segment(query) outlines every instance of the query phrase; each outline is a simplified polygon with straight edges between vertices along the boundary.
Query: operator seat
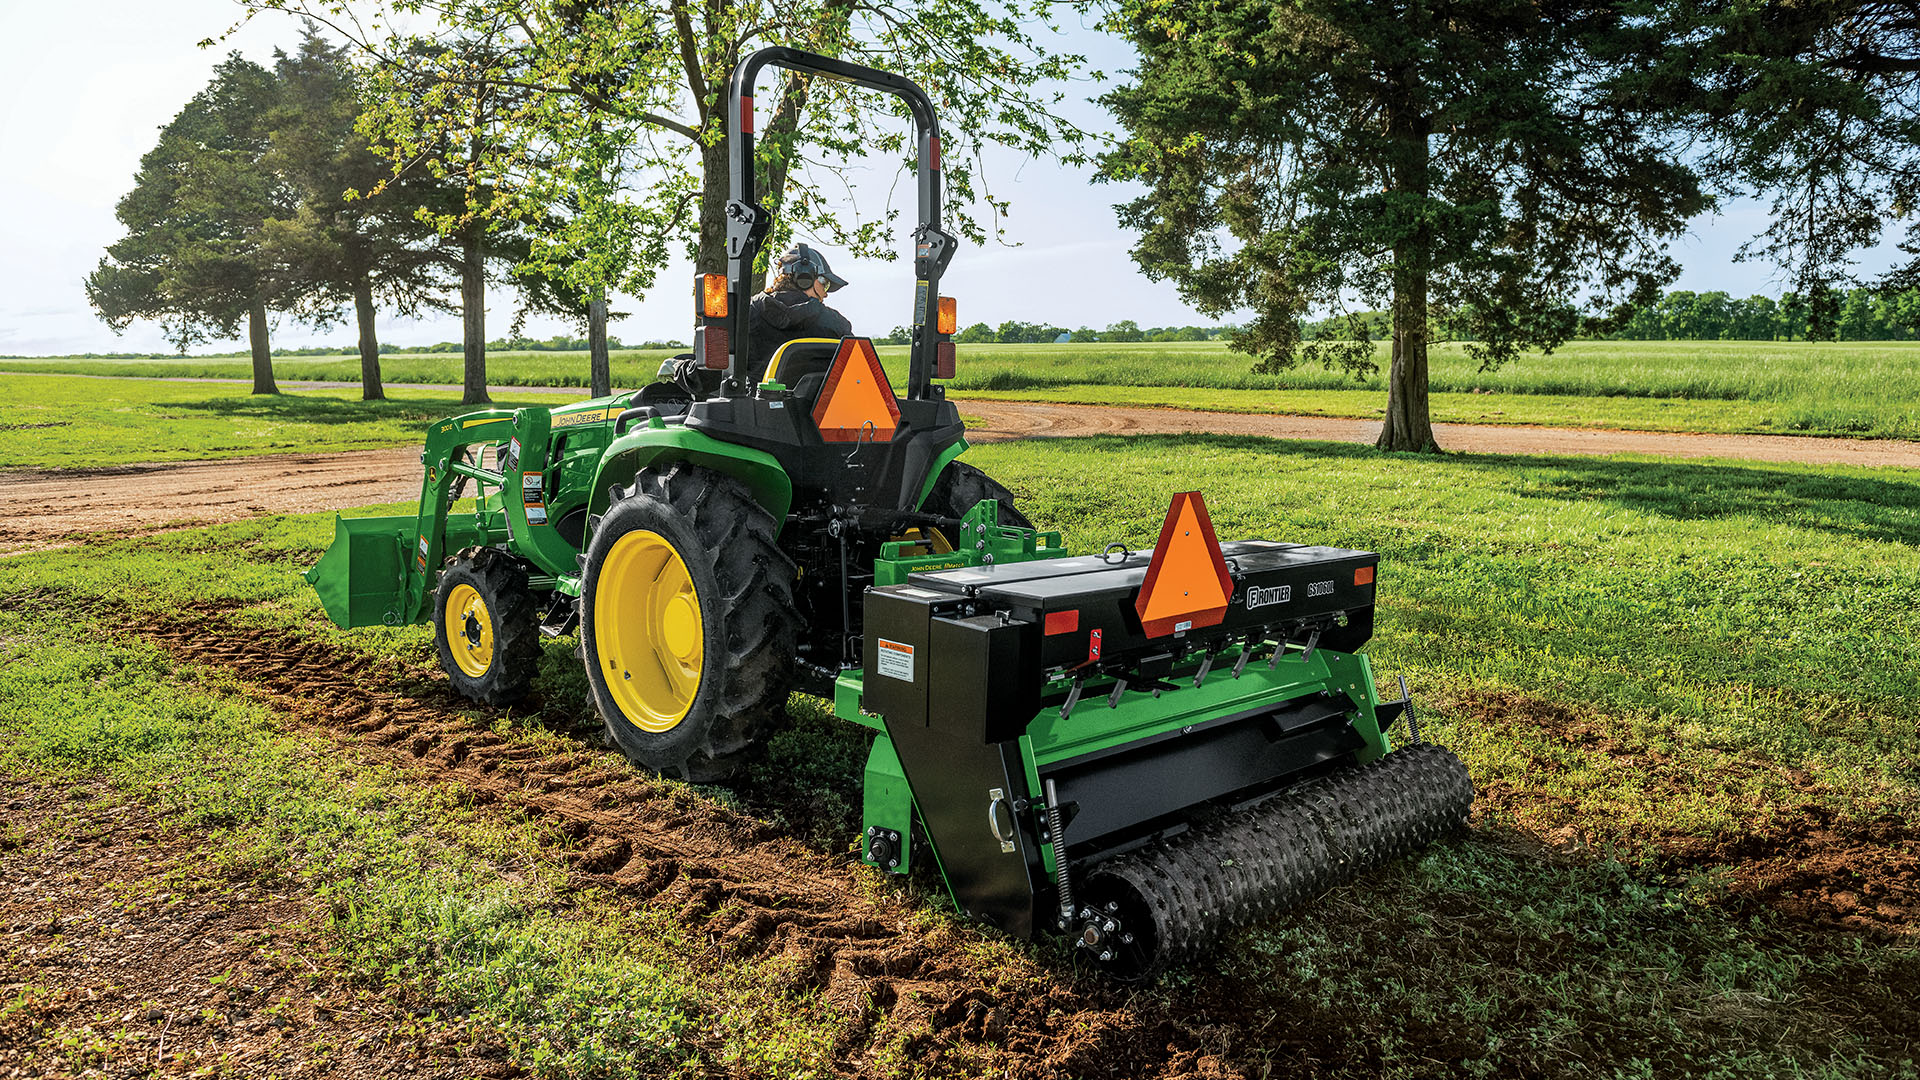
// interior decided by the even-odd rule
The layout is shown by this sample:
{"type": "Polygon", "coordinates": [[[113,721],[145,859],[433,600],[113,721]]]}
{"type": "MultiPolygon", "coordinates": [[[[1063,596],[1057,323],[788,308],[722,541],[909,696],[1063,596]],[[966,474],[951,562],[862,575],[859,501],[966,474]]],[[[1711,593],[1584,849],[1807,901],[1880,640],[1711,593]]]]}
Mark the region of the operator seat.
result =
{"type": "Polygon", "coordinates": [[[841,339],[827,338],[802,338],[783,343],[771,357],[762,381],[777,381],[788,387],[794,398],[805,402],[810,409],[838,352],[841,339]]]}

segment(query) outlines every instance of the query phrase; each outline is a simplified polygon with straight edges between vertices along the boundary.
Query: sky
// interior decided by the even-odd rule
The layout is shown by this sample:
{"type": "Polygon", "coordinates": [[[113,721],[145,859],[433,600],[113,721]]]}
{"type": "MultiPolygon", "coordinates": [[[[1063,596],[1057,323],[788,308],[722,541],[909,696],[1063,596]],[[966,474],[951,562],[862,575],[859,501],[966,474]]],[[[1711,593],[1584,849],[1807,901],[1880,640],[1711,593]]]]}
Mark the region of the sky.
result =
{"type": "MultiPolygon", "coordinates": [[[[0,355],[53,355],[83,352],[171,352],[157,324],[139,321],[117,337],[89,308],[82,285],[109,245],[124,234],[113,211],[158,132],[204,84],[229,48],[267,65],[275,47],[293,48],[300,30],[291,16],[262,16],[211,50],[196,44],[229,29],[242,13],[234,0],[93,0],[65,5],[0,0],[0,159],[9,163],[0,175],[0,355]]],[[[1093,183],[1091,170],[999,153],[985,163],[994,192],[1012,201],[1002,242],[961,246],[941,290],[957,299],[961,324],[1014,320],[1100,328],[1125,318],[1144,326],[1212,323],[1183,303],[1172,285],[1142,278],[1127,254],[1135,238],[1117,225],[1112,207],[1138,194],[1135,187],[1093,183]]],[[[1685,269],[1675,288],[1778,294],[1783,287],[1766,264],[1733,262],[1741,243],[1765,226],[1764,206],[1742,202],[1694,222],[1672,250],[1685,269]]],[[[878,334],[909,320],[912,290],[910,263],[842,258],[833,259],[834,270],[854,283],[833,299],[858,329],[878,334]]],[[[691,265],[679,264],[663,271],[648,298],[616,297],[612,307],[627,314],[609,332],[628,342],[689,337],[691,265]]],[[[1070,20],[1054,48],[1087,54],[1093,67],[1113,75],[1131,66],[1126,44],[1070,20]]],[[[382,341],[417,346],[460,338],[457,316],[412,321],[385,314],[379,327],[382,341]]],[[[352,345],[350,324],[322,331],[280,319],[272,336],[275,346],[352,345]]],[[[1068,84],[1067,115],[1095,131],[1113,129],[1106,111],[1088,101],[1100,86],[1068,84]]],[[[488,337],[505,336],[513,311],[512,295],[501,290],[489,298],[488,337]]],[[[561,320],[534,318],[525,331],[534,338],[579,331],[561,320]]],[[[1862,260],[1869,272],[1891,261],[1890,245],[1862,260]]],[[[239,339],[205,351],[241,348],[239,339]]],[[[910,183],[900,196],[911,210],[910,183]]]]}

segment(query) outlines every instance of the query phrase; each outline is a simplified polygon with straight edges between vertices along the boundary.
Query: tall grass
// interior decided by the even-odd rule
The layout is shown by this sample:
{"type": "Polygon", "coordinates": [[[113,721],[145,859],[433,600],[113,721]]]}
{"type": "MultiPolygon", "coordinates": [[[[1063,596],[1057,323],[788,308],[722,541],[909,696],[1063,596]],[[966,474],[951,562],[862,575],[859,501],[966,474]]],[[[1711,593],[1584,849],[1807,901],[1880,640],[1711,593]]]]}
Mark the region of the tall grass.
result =
{"type": "MultiPolygon", "coordinates": [[[[1920,434],[1920,342],[1592,342],[1573,342],[1550,355],[1528,355],[1496,371],[1481,371],[1460,344],[1439,345],[1432,350],[1430,388],[1435,393],[1654,401],[1758,403],[1767,407],[1761,415],[1702,426],[1697,430],[1761,430],[1914,437],[1920,434]]],[[[1055,398],[1078,387],[1171,388],[1220,394],[1217,400],[1166,400],[1186,407],[1289,411],[1286,403],[1236,401],[1234,395],[1252,391],[1345,392],[1357,395],[1334,415],[1377,416],[1386,396],[1381,375],[1359,379],[1309,364],[1272,376],[1252,373],[1252,360],[1216,342],[961,346],[953,390],[1055,398]]],[[[140,360],[46,359],[0,360],[0,371],[148,377],[247,378],[250,368],[244,359],[158,358],[140,360]]],[[[589,372],[585,353],[499,353],[488,358],[488,380],[494,386],[586,386],[589,372]]],[[[391,383],[458,384],[462,360],[450,354],[394,354],[383,359],[383,376],[391,383]]],[[[277,359],[279,378],[358,383],[357,357],[277,359]]],[[[668,350],[627,350],[612,355],[613,384],[629,388],[652,382],[668,350]]],[[[1643,410],[1606,405],[1590,424],[1626,427],[1643,410]]],[[[880,350],[891,379],[904,386],[907,348],[891,345],[880,350]]],[[[1544,422],[1524,403],[1508,421],[1544,422]]],[[[1462,415],[1442,418],[1473,419],[1473,410],[1454,410],[1462,415]]]]}

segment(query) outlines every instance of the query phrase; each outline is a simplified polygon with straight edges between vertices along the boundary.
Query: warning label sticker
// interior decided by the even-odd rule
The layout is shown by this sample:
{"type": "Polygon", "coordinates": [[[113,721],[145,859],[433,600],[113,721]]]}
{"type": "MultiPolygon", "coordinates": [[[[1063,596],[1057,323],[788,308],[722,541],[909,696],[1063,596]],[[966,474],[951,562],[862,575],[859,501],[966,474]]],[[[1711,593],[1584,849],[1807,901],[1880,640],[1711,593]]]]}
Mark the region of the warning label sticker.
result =
{"type": "Polygon", "coordinates": [[[878,642],[878,658],[877,663],[878,673],[883,676],[910,682],[914,680],[914,646],[881,638],[878,642]]]}
{"type": "Polygon", "coordinates": [[[543,525],[547,523],[547,514],[543,503],[542,472],[522,472],[522,499],[530,525],[543,525]]]}

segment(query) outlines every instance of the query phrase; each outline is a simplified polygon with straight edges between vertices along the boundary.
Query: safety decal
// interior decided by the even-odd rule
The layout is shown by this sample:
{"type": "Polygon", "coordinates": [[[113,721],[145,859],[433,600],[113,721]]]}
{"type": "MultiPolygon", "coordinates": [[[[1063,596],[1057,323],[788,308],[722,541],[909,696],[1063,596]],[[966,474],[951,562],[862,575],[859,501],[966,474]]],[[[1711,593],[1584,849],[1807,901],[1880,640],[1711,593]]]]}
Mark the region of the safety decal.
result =
{"type": "Polygon", "coordinates": [[[878,642],[878,673],[883,676],[909,682],[914,681],[914,646],[881,638],[878,642]]]}
{"type": "Polygon", "coordinates": [[[419,551],[417,559],[419,566],[423,571],[427,567],[430,548],[429,538],[422,535],[419,539],[419,551]]]}
{"type": "Polygon", "coordinates": [[[547,523],[547,515],[543,500],[542,472],[523,472],[521,484],[523,505],[530,525],[543,525],[547,523]]]}

